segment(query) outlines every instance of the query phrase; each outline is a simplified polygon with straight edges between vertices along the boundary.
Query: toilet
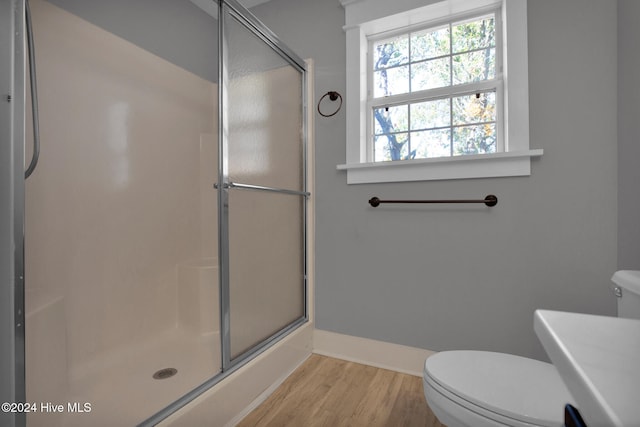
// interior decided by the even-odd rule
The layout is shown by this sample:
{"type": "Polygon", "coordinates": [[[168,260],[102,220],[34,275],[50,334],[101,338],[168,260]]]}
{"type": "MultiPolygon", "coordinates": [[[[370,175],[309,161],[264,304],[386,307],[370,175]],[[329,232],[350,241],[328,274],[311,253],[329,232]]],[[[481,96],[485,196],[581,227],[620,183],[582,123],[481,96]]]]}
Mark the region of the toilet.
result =
{"type": "MultiPolygon", "coordinates": [[[[503,427],[564,426],[564,405],[573,401],[566,387],[552,364],[514,355],[483,351],[444,351],[429,357],[425,362],[423,380],[424,391],[427,402],[439,421],[450,427],[503,427]]],[[[618,299],[618,317],[640,319],[640,271],[625,270],[616,272],[612,278],[614,292],[618,299]]]]}

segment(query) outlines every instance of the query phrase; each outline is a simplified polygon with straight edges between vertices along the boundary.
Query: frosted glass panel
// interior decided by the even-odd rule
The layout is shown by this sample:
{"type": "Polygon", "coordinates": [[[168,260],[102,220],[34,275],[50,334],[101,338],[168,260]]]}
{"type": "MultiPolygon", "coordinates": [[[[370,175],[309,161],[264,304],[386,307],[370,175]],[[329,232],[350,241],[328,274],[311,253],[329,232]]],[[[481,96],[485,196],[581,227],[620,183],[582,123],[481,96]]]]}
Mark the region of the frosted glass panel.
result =
{"type": "Polygon", "coordinates": [[[229,192],[230,282],[230,308],[231,356],[235,357],[304,315],[303,214],[304,199],[300,196],[237,189],[229,192]]]}
{"type": "Polygon", "coordinates": [[[230,358],[234,359],[253,348],[305,315],[304,290],[304,196],[283,193],[278,190],[304,191],[302,91],[303,75],[265,41],[255,35],[229,14],[224,14],[226,50],[225,84],[226,122],[227,135],[226,144],[228,180],[235,183],[270,188],[275,191],[235,188],[228,189],[228,203],[230,350],[230,358]]]}
{"type": "Polygon", "coordinates": [[[232,18],[228,17],[228,66],[229,148],[229,173],[231,181],[271,187],[302,190],[302,74],[261,40],[249,32],[232,18]]]}

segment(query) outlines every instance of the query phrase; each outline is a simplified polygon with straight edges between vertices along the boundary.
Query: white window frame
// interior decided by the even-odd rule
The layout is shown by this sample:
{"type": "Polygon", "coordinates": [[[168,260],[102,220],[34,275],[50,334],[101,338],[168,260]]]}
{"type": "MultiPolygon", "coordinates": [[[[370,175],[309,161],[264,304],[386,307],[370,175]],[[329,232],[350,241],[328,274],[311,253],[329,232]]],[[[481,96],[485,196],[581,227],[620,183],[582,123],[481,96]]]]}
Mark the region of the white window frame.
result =
{"type": "Polygon", "coordinates": [[[445,0],[433,2],[425,6],[422,0],[340,0],[345,9],[346,55],[347,86],[346,95],[347,134],[346,139],[346,164],[338,165],[338,170],[347,170],[347,184],[497,177],[516,176],[531,175],[530,158],[543,155],[542,149],[530,149],[529,142],[527,23],[526,14],[527,0],[445,0]],[[497,119],[502,121],[501,151],[496,153],[382,162],[372,162],[368,153],[371,121],[368,100],[369,39],[377,35],[422,26],[482,13],[500,7],[502,15],[502,73],[503,87],[501,91],[502,115],[497,119]]]}

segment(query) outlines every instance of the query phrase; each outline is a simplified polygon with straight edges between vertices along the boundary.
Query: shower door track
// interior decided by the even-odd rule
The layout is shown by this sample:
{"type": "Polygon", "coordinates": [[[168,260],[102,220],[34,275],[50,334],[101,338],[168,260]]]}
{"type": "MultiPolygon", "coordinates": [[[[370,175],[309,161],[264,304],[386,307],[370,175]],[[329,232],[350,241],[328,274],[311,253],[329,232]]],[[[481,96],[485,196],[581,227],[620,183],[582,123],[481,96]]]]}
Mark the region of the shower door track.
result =
{"type": "Polygon", "coordinates": [[[235,359],[232,365],[227,369],[222,371],[200,385],[147,419],[140,423],[137,427],[150,427],[156,425],[191,402],[226,378],[232,375],[255,357],[267,350],[299,327],[306,323],[307,318],[300,318],[270,337],[259,345],[235,359]]]}

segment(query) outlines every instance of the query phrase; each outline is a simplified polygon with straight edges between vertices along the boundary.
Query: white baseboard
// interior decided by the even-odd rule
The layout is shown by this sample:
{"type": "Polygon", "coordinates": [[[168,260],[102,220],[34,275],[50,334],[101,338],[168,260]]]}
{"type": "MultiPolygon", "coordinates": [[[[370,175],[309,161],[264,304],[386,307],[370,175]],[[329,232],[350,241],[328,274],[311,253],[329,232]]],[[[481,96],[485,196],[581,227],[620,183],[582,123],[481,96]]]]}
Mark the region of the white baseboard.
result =
{"type": "Polygon", "coordinates": [[[313,353],[332,357],[417,376],[422,377],[425,359],[435,353],[429,350],[346,335],[328,331],[315,329],[313,336],[313,353]]]}

